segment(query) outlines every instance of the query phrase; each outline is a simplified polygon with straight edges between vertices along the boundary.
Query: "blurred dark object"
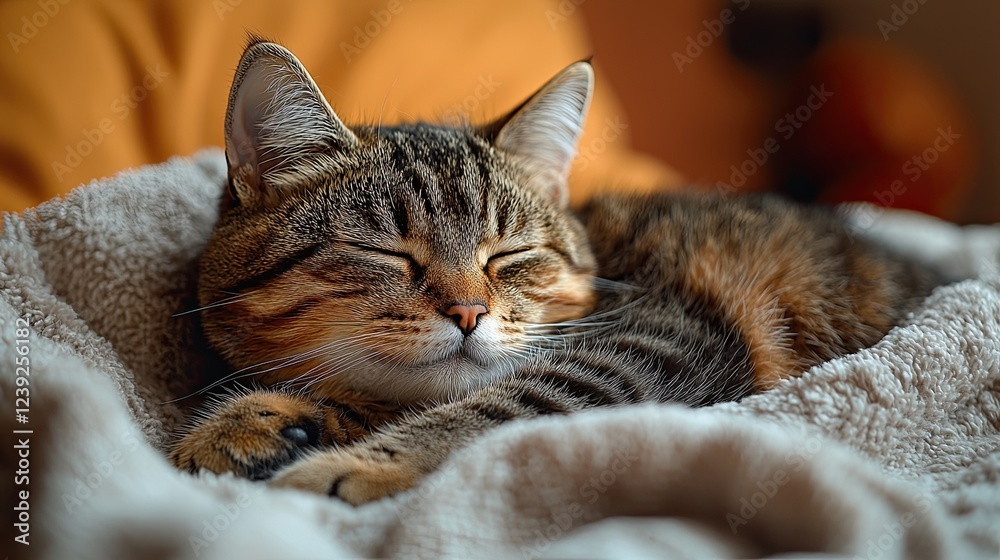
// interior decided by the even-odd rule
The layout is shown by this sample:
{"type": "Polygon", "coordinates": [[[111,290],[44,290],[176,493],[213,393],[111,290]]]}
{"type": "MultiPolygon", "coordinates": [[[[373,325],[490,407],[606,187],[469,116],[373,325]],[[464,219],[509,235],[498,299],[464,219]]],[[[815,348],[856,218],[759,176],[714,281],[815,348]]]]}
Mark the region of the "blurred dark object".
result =
{"type": "Polygon", "coordinates": [[[797,70],[821,44],[825,36],[825,24],[822,11],[815,5],[792,3],[772,4],[730,0],[730,10],[739,10],[743,7],[743,13],[730,25],[727,43],[731,54],[737,59],[758,71],[774,75],[786,75],[797,70]]]}
{"type": "Polygon", "coordinates": [[[906,50],[872,40],[837,40],[824,46],[807,64],[794,86],[782,118],[792,123],[787,132],[795,136],[779,159],[780,169],[778,179],[786,194],[805,201],[825,202],[866,201],[888,207],[916,210],[946,218],[953,217],[969,197],[979,144],[966,110],[949,83],[929,65],[906,50]]]}
{"type": "Polygon", "coordinates": [[[596,61],[606,72],[626,111],[634,147],[674,166],[694,184],[742,192],[776,189],[808,201],[872,200],[898,208],[922,208],[951,221],[1000,222],[1000,162],[976,157],[981,149],[985,154],[1000,151],[1000,74],[990,70],[1000,54],[1000,42],[992,28],[1000,15],[1000,2],[924,3],[903,25],[894,5],[870,0],[687,0],[683,2],[647,2],[641,5],[601,2],[582,2],[580,11],[587,17],[596,61]],[[809,99],[809,79],[845,75],[850,87],[835,89],[829,105],[787,139],[782,118],[809,99]],[[834,54],[860,66],[821,61],[822,52],[844,41],[863,40],[856,53],[834,54]],[[945,151],[924,152],[933,147],[939,127],[962,135],[945,151]],[[759,151],[771,145],[766,161],[759,151]]]}

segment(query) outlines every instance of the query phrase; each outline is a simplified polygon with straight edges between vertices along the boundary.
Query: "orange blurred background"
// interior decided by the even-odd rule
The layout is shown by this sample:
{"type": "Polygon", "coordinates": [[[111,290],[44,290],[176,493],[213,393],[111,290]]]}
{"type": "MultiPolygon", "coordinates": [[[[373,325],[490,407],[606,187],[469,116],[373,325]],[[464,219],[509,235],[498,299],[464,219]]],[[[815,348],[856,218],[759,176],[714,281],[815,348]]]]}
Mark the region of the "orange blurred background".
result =
{"type": "Polygon", "coordinates": [[[984,156],[1000,145],[1000,79],[986,64],[1000,53],[1000,43],[988,27],[1000,17],[1000,5],[972,1],[944,2],[845,0],[756,0],[611,3],[594,0],[464,2],[459,0],[291,1],[122,2],[113,0],[12,0],[0,4],[0,118],[0,209],[17,211],[117,171],[222,144],[222,122],[229,85],[247,30],[281,41],[300,57],[345,121],[484,120],[510,109],[566,64],[593,54],[598,76],[598,90],[573,175],[574,203],[603,188],[676,188],[689,182],[725,192],[768,189],[819,202],[867,200],[896,208],[913,208],[962,222],[1000,222],[1000,162],[984,156]]]}
{"type": "Polygon", "coordinates": [[[686,178],[699,183],[732,185],[733,173],[772,137],[779,141],[779,149],[747,179],[744,189],[778,189],[805,199],[829,202],[865,200],[892,207],[917,209],[960,222],[1000,222],[1000,160],[986,156],[1000,150],[1000,74],[990,71],[990,61],[1000,58],[1000,41],[992,27],[1000,18],[1000,4],[970,0],[940,2],[913,0],[763,0],[722,2],[720,1],[650,2],[625,10],[619,3],[588,2],[581,5],[595,51],[631,119],[633,148],[669,163],[686,178]],[[775,130],[782,117],[808,99],[810,86],[824,83],[835,94],[789,139],[775,130]],[[736,15],[719,38],[709,43],[705,34],[728,8],[736,15]],[[942,129],[960,137],[943,151],[933,147],[942,129]],[[703,52],[689,63],[685,61],[692,37],[703,52]],[[803,43],[815,42],[810,52],[803,43]]]}

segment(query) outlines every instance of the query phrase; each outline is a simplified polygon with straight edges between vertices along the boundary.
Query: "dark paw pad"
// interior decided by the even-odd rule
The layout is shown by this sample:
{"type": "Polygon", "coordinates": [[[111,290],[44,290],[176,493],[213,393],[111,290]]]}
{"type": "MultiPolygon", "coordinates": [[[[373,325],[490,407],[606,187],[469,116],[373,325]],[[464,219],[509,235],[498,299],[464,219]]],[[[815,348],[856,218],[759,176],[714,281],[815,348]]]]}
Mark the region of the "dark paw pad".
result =
{"type": "Polygon", "coordinates": [[[314,426],[302,426],[294,425],[283,428],[280,433],[283,437],[294,445],[299,447],[316,446],[318,443],[318,432],[314,426]]]}

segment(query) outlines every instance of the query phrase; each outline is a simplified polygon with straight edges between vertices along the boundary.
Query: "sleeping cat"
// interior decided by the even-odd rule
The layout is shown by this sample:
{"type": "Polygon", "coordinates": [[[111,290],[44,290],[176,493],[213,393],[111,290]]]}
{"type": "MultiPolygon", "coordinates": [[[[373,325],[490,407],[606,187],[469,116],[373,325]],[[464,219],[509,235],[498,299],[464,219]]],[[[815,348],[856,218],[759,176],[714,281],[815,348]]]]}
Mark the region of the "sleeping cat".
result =
{"type": "Polygon", "coordinates": [[[763,391],[815,365],[876,343],[932,285],[926,274],[853,237],[833,213],[765,197],[726,197],[698,194],[608,195],[595,199],[579,217],[567,210],[567,176],[592,92],[593,71],[586,61],[570,65],[512,113],[486,126],[444,127],[421,123],[396,127],[344,126],[296,57],[279,45],[252,38],[237,68],[225,124],[229,179],[218,224],[200,262],[199,293],[206,338],[234,370],[233,378],[248,377],[267,388],[230,394],[207,409],[171,452],[175,465],[193,472],[205,468],[326,494],[357,504],[405,490],[487,429],[518,418],[651,401],[703,406],[763,391]]]}

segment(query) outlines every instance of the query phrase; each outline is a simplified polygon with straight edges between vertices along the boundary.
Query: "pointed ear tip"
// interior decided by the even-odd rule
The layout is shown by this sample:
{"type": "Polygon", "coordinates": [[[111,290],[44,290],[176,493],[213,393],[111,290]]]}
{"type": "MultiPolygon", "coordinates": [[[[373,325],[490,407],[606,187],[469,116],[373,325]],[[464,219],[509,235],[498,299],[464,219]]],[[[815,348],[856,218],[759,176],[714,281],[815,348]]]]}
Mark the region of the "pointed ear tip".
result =
{"type": "Polygon", "coordinates": [[[265,38],[262,34],[252,30],[247,30],[246,35],[245,48],[248,48],[256,44],[260,43],[271,42],[265,38]]]}
{"type": "Polygon", "coordinates": [[[282,45],[255,34],[249,34],[247,38],[247,42],[243,52],[242,59],[246,59],[250,58],[257,59],[265,56],[278,57],[286,59],[295,59],[294,54],[288,49],[282,45]]]}
{"type": "Polygon", "coordinates": [[[593,67],[588,61],[579,61],[570,65],[564,72],[566,76],[584,80],[591,84],[595,81],[595,75],[593,67]]]}

